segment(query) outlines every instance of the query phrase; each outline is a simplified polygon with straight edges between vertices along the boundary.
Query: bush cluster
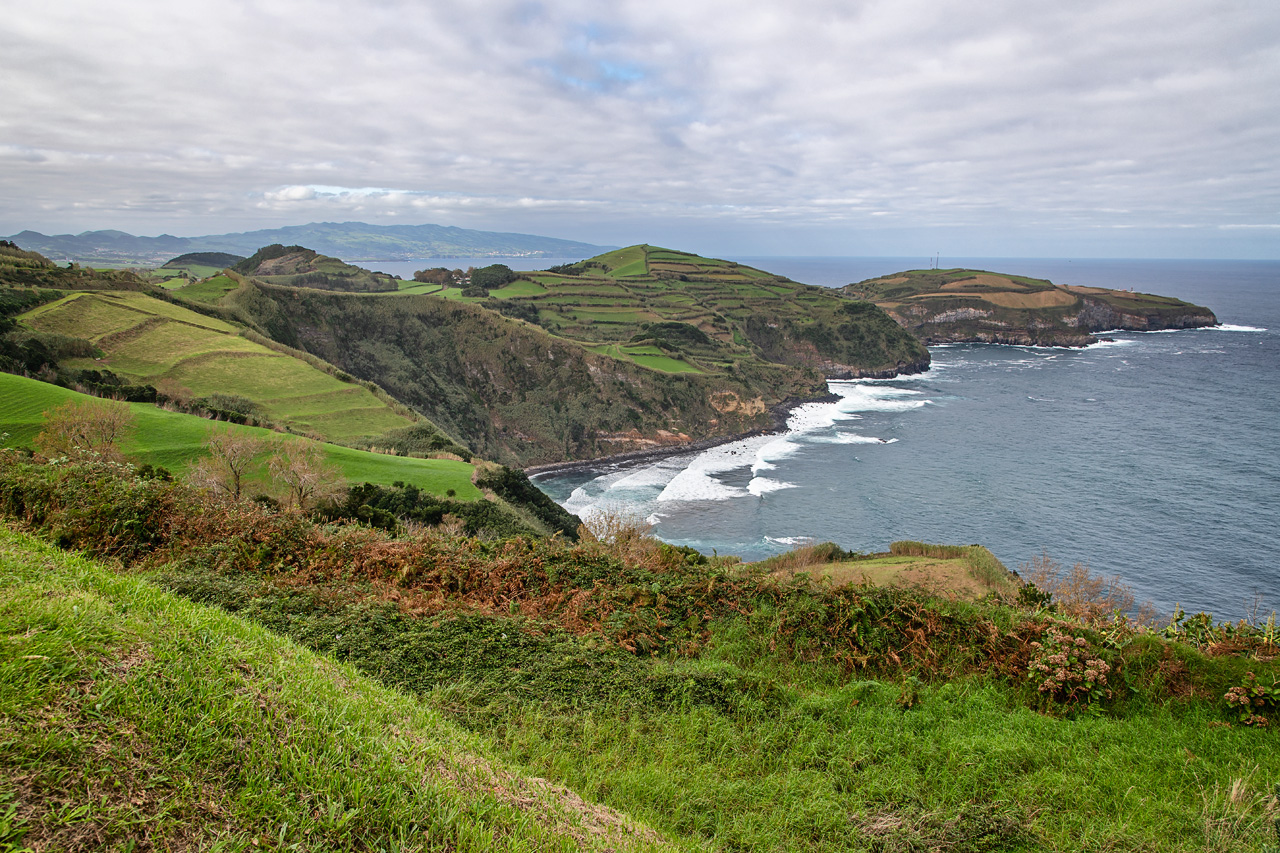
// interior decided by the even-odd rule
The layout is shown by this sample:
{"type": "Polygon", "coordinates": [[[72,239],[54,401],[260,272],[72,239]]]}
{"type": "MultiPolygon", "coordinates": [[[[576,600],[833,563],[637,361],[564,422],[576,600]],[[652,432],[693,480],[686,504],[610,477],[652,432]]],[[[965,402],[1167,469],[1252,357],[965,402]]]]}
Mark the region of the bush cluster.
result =
{"type": "MultiPolygon", "coordinates": [[[[831,588],[767,575],[759,568],[705,557],[658,543],[640,532],[612,537],[487,538],[465,535],[459,523],[431,528],[403,528],[400,537],[362,524],[319,524],[300,513],[210,497],[181,483],[141,477],[131,467],[93,461],[36,464],[9,451],[0,458],[0,512],[39,530],[64,547],[83,549],[141,567],[181,564],[214,586],[246,582],[277,584],[347,603],[362,601],[373,609],[358,618],[418,620],[473,615],[508,620],[506,631],[578,637],[583,642],[641,657],[699,658],[716,636],[730,630],[752,665],[764,660],[841,680],[866,676],[927,682],[979,673],[1025,689],[1026,703],[1051,713],[1109,712],[1202,696],[1227,697],[1223,709],[1238,714],[1239,699],[1275,698],[1244,676],[1245,669],[1276,678],[1276,667],[1258,659],[1275,651],[1260,637],[1238,638],[1234,653],[1209,656],[1152,632],[1107,632],[992,603],[975,605],[938,599],[918,590],[853,586],[831,588]]],[[[353,505],[401,512],[384,501],[426,506],[406,488],[359,487],[353,505]]]]}

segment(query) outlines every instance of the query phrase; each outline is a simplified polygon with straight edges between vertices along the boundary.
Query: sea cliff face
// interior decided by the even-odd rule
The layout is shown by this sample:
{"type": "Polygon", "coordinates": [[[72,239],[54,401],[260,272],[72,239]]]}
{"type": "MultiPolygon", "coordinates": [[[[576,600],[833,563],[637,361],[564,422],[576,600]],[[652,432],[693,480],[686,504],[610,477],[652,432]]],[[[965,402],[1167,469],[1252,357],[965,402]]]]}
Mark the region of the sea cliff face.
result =
{"type": "Polygon", "coordinates": [[[1083,296],[1083,305],[1076,318],[1078,327],[1091,332],[1110,330],[1143,331],[1196,328],[1218,325],[1218,320],[1210,309],[1184,303],[1190,311],[1136,312],[1119,310],[1113,305],[1096,298],[1083,296]]]}

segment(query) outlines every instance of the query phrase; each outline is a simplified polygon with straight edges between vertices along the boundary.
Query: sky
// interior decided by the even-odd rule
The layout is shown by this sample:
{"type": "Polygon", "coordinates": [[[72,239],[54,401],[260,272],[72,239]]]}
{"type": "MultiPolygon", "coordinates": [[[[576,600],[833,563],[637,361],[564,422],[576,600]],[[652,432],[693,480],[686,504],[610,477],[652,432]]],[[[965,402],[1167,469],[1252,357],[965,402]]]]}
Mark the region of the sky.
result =
{"type": "Polygon", "coordinates": [[[118,229],[136,234],[193,236],[321,221],[455,225],[620,245],[644,242],[724,257],[764,255],[1280,258],[1280,3],[1275,0],[1078,0],[1070,3],[951,0],[611,0],[466,0],[220,0],[216,3],[181,0],[43,0],[9,9],[0,35],[0,234],[118,229]]]}

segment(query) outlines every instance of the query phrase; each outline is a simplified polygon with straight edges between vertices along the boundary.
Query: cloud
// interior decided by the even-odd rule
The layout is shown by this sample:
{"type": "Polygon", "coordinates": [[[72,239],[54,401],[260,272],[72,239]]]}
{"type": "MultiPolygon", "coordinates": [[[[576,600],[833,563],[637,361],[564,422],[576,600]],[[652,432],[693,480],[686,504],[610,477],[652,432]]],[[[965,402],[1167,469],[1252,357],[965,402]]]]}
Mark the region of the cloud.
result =
{"type": "MultiPolygon", "coordinates": [[[[1091,230],[1118,227],[1157,232],[1192,218],[1214,234],[1240,223],[1270,222],[1280,206],[1280,56],[1273,48],[1280,6],[1213,0],[1085,0],[1073,5],[927,0],[803,0],[785,6],[720,1],[620,0],[607,8],[581,0],[478,0],[465,6],[392,0],[165,3],[143,0],[123,6],[49,0],[15,17],[0,35],[0,72],[10,84],[0,110],[0,227],[129,228],[195,233],[242,229],[346,210],[373,217],[441,216],[450,224],[546,233],[614,243],[644,240],[677,224],[692,243],[705,231],[733,251],[735,221],[747,250],[771,227],[795,234],[797,254],[839,244],[851,230],[960,228],[998,241],[1013,222],[1062,235],[1064,250],[1091,230]]],[[[1264,248],[1271,232],[1257,227],[1253,245],[1264,248]]]]}

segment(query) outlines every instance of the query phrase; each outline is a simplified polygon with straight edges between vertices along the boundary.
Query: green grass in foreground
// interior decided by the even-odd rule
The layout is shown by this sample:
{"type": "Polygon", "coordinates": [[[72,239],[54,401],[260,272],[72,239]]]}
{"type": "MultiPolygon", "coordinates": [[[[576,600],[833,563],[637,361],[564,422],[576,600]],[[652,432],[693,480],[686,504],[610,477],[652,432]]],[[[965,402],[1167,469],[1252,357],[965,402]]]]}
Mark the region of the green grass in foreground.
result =
{"type": "MultiPolygon", "coordinates": [[[[1280,779],[1280,733],[1241,725],[1221,697],[1253,669],[1264,686],[1275,680],[1274,644],[1222,630],[1212,646],[1174,642],[1155,632],[1128,633],[1112,623],[1086,628],[1025,607],[996,601],[948,602],[918,591],[778,584],[749,568],[720,564],[641,540],[611,546],[558,539],[482,541],[432,529],[398,538],[359,527],[316,526],[296,514],[204,504],[179,486],[118,476],[106,466],[40,466],[6,458],[5,507],[70,547],[98,549],[174,592],[229,609],[421,699],[484,740],[486,753],[646,822],[684,845],[716,850],[898,851],[1113,850],[1255,853],[1272,840],[1270,824],[1280,811],[1269,792],[1280,779]],[[1081,704],[1055,705],[1038,696],[1028,658],[1060,628],[1112,664],[1109,691],[1081,704]]],[[[963,554],[968,550],[903,542],[893,549],[963,554]]],[[[58,576],[57,560],[43,552],[34,571],[58,576]]],[[[300,739],[298,761],[324,762],[300,739]]],[[[192,655],[217,641],[207,629],[192,655]]],[[[268,704],[275,693],[244,688],[268,704]]]]}
{"type": "Polygon", "coordinates": [[[918,689],[918,703],[903,711],[903,687],[874,682],[854,682],[841,688],[807,690],[792,707],[749,716],[726,716],[708,708],[669,710],[639,718],[605,709],[586,714],[560,712],[532,703],[483,718],[485,732],[502,743],[508,760],[630,814],[669,834],[703,839],[724,850],[850,850],[1257,851],[1270,834],[1268,790],[1280,776],[1279,744],[1274,733],[1210,728],[1211,718],[1197,714],[1177,717],[1163,710],[1128,719],[1055,719],[1013,706],[1002,690],[971,681],[918,689]]]}
{"type": "Polygon", "coordinates": [[[349,666],[334,664],[221,610],[198,606],[0,527],[0,850],[289,850],[482,851],[486,850],[669,849],[653,833],[569,793],[513,774],[485,757],[484,745],[418,702],[368,681],[349,666]]]}
{"type": "MultiPolygon", "coordinates": [[[[135,430],[122,448],[125,454],[138,462],[161,466],[180,474],[204,453],[209,433],[214,428],[228,428],[270,439],[281,438],[278,434],[266,429],[218,423],[191,415],[170,412],[145,403],[128,404],[135,417],[135,430]]],[[[452,488],[459,500],[478,500],[482,495],[471,481],[475,466],[457,460],[417,458],[377,454],[326,443],[326,454],[350,482],[370,482],[382,485],[403,481],[431,493],[443,495],[452,488]]],[[[6,446],[29,446],[43,425],[42,413],[69,400],[86,400],[87,396],[60,387],[10,374],[0,373],[0,432],[9,433],[6,446]]]]}
{"type": "Polygon", "coordinates": [[[221,603],[423,698],[491,743],[505,762],[644,821],[669,837],[719,850],[904,851],[1259,851],[1279,810],[1268,792],[1280,779],[1280,738],[1274,730],[1225,726],[1215,704],[1148,706],[1118,716],[1051,717],[1028,709],[1016,690],[980,676],[931,683],[850,678],[826,663],[787,660],[770,646],[779,635],[767,612],[712,624],[707,649],[698,659],[669,662],[621,654],[590,636],[574,637],[515,619],[442,614],[421,618],[362,599],[357,589],[272,584],[251,573],[218,576],[193,567],[156,581],[205,601],[221,603]]]}

